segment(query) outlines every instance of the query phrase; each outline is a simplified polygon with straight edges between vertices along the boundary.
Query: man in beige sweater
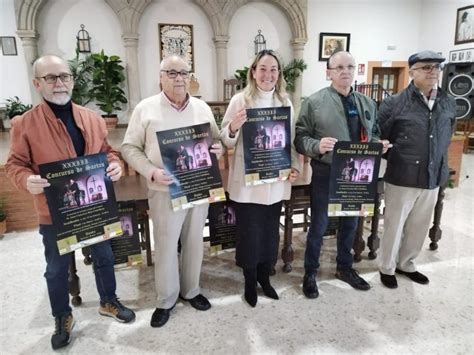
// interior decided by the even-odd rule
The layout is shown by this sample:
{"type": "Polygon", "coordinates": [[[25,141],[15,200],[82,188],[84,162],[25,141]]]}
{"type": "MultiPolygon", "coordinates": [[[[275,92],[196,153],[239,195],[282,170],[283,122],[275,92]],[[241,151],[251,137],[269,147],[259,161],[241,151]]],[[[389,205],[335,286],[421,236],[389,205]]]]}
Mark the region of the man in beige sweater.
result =
{"type": "MultiPolygon", "coordinates": [[[[189,209],[173,212],[168,186],[174,182],[173,176],[165,171],[156,134],[156,132],[206,123],[210,123],[213,139],[219,139],[219,131],[210,108],[205,102],[190,96],[188,92],[189,84],[189,68],[186,62],[180,57],[172,55],[164,59],[161,64],[160,77],[161,93],[143,100],[137,105],[132,115],[122,146],[123,157],[133,168],[146,178],[149,191],[149,204],[153,225],[155,252],[155,284],[157,295],[157,307],[151,318],[151,327],[161,327],[168,321],[170,313],[179,297],[188,302],[195,308],[202,311],[208,310],[212,305],[200,292],[199,281],[203,255],[202,234],[208,211],[208,204],[202,204],[189,209]],[[179,238],[181,242],[182,248],[178,261],[177,248],[179,238]]],[[[214,143],[209,151],[220,156],[222,152],[221,143],[214,143]]]]}

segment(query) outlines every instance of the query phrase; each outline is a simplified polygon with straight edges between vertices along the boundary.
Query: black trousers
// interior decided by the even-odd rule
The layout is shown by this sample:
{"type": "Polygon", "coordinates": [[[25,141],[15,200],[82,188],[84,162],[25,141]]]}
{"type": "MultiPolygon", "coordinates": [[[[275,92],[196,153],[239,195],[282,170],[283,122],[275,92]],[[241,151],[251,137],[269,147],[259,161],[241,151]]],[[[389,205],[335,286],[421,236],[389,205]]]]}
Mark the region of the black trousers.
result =
{"type": "Polygon", "coordinates": [[[244,269],[254,269],[261,263],[275,264],[278,256],[279,242],[280,237],[279,232],[279,224],[282,205],[282,201],[271,205],[267,205],[248,203],[241,203],[235,202],[236,220],[236,232],[237,236],[236,247],[236,264],[244,269]]]}

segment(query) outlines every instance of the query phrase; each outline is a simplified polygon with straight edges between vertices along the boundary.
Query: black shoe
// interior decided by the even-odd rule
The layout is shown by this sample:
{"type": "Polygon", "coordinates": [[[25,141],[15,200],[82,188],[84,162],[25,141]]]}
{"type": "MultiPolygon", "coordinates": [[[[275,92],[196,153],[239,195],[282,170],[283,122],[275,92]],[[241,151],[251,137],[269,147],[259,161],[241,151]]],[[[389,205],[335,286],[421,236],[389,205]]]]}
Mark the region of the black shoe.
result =
{"type": "Polygon", "coordinates": [[[314,299],[318,297],[319,295],[318,286],[317,288],[315,273],[305,273],[303,281],[303,284],[302,289],[304,294],[307,298],[314,299]]]}
{"type": "Polygon", "coordinates": [[[165,325],[169,319],[170,314],[171,310],[176,306],[174,304],[172,307],[168,309],[156,308],[152,316],[151,321],[150,323],[151,327],[161,327],[165,325]]]}
{"type": "Polygon", "coordinates": [[[245,286],[244,297],[246,301],[251,307],[255,307],[257,303],[258,297],[256,287],[257,281],[256,277],[256,273],[257,273],[255,269],[245,269],[243,270],[245,281],[245,286]]]}
{"type": "Polygon", "coordinates": [[[55,331],[51,338],[51,344],[53,349],[55,350],[66,346],[70,343],[71,339],[71,332],[74,325],[74,321],[73,317],[71,313],[60,317],[55,317],[55,331]]]}
{"type": "Polygon", "coordinates": [[[99,309],[99,313],[102,315],[111,317],[120,322],[127,323],[133,321],[136,317],[134,311],[124,306],[117,298],[113,301],[101,303],[99,309]]]}
{"type": "Polygon", "coordinates": [[[257,268],[257,280],[258,282],[261,286],[264,294],[268,297],[273,299],[278,300],[279,298],[277,293],[270,283],[270,277],[272,266],[263,264],[259,264],[257,268]]]}
{"type": "Polygon", "coordinates": [[[370,289],[370,285],[361,277],[358,275],[357,271],[351,268],[352,269],[342,270],[337,270],[336,275],[335,273],[336,278],[337,278],[347,283],[354,288],[359,290],[363,290],[365,291],[370,289]]]}
{"type": "Polygon", "coordinates": [[[198,295],[191,299],[186,299],[180,296],[181,299],[190,303],[192,307],[196,309],[201,311],[205,311],[211,308],[211,305],[207,298],[201,294],[198,295]]]}
{"type": "Polygon", "coordinates": [[[396,269],[395,272],[406,276],[412,280],[413,281],[420,284],[427,284],[429,283],[429,279],[424,275],[421,273],[417,271],[413,272],[408,272],[398,269],[396,269]]]}
{"type": "Polygon", "coordinates": [[[396,275],[392,275],[384,274],[381,272],[379,272],[380,274],[381,283],[388,288],[393,289],[397,288],[398,286],[397,280],[395,276],[396,275]]]}

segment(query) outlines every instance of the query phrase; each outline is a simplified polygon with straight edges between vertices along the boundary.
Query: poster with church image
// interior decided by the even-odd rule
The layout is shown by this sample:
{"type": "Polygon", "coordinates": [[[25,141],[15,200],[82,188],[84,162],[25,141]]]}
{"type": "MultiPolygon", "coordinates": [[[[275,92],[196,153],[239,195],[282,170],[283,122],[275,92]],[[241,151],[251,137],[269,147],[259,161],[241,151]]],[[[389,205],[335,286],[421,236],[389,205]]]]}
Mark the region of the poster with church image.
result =
{"type": "Polygon", "coordinates": [[[374,212],[381,156],[383,147],[381,143],[366,143],[344,142],[337,142],[334,148],[330,175],[328,216],[373,216],[374,212]]]}
{"type": "Polygon", "coordinates": [[[227,201],[217,202],[219,203],[210,204],[208,214],[210,238],[210,252],[214,255],[224,250],[235,248],[236,242],[236,218],[234,205],[228,198],[227,201]]]}
{"type": "Polygon", "coordinates": [[[106,169],[108,165],[107,155],[102,153],[38,165],[41,177],[46,178],[50,184],[44,191],[54,227],[57,234],[58,252],[62,255],[87,246],[118,236],[122,234],[112,180],[106,174],[106,169]]]}
{"type": "Polygon", "coordinates": [[[111,242],[112,249],[114,256],[114,262],[117,267],[133,266],[143,264],[143,258],[141,252],[140,240],[135,201],[122,201],[118,203],[118,212],[122,231],[123,231],[122,235],[112,239],[111,242]]]}
{"type": "Polygon", "coordinates": [[[203,124],[156,132],[164,168],[172,176],[174,181],[169,187],[173,211],[191,208],[195,205],[206,203],[211,203],[225,200],[225,195],[216,155],[209,152],[213,142],[210,123],[203,124]]]}
{"type": "Polygon", "coordinates": [[[269,107],[263,108],[247,109],[247,120],[242,127],[244,159],[245,163],[245,180],[246,186],[258,185],[268,183],[287,180],[291,170],[291,124],[290,119],[291,111],[290,107],[269,107]]]}

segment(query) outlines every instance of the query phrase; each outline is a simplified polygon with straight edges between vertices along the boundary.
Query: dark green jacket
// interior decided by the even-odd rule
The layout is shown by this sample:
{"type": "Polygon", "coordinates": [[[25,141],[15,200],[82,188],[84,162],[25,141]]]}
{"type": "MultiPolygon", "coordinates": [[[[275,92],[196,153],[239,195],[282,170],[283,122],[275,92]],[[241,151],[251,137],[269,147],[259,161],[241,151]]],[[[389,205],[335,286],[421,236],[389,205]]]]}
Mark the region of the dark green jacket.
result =
{"type": "MultiPolygon", "coordinates": [[[[332,158],[332,152],[322,155],[320,154],[319,149],[320,139],[324,137],[332,137],[342,141],[351,141],[344,108],[340,97],[337,91],[331,86],[320,90],[312,95],[303,102],[298,119],[296,123],[296,131],[294,143],[295,147],[298,152],[311,158],[327,164],[331,164],[332,158]]],[[[378,127],[376,123],[377,112],[376,103],[368,97],[358,92],[352,92],[361,120],[361,124],[365,129],[368,135],[368,142],[377,142],[379,139],[379,134],[378,127]]]]}

